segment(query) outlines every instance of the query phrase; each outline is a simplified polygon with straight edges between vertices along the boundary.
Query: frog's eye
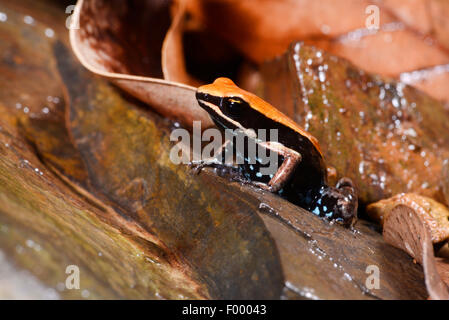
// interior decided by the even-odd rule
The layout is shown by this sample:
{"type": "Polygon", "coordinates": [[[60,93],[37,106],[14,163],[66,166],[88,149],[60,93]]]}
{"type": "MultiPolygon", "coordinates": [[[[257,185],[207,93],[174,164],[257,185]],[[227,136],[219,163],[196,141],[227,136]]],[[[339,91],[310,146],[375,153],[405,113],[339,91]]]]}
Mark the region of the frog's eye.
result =
{"type": "Polygon", "coordinates": [[[242,101],[237,99],[229,98],[231,99],[227,99],[225,104],[226,106],[226,112],[231,116],[236,116],[240,114],[242,101]]]}

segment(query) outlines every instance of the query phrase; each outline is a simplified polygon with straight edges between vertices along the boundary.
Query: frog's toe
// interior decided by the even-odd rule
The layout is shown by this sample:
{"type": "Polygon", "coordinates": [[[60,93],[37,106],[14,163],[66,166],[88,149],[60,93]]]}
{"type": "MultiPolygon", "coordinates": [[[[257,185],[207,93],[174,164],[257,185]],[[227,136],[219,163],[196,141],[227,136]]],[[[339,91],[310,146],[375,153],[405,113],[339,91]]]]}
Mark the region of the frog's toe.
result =
{"type": "Polygon", "coordinates": [[[203,161],[192,161],[188,163],[188,166],[192,169],[195,174],[199,174],[203,168],[207,166],[209,164],[203,161]]]}
{"type": "Polygon", "coordinates": [[[342,220],[345,225],[352,225],[356,222],[357,218],[358,202],[357,198],[353,195],[348,195],[341,199],[339,201],[339,207],[340,215],[342,220]]]}
{"type": "Polygon", "coordinates": [[[337,183],[336,186],[337,189],[348,188],[353,188],[355,191],[355,187],[353,182],[350,178],[346,177],[342,177],[337,183]]]}
{"type": "Polygon", "coordinates": [[[352,225],[355,221],[357,217],[358,203],[358,195],[357,190],[354,185],[351,179],[347,178],[343,178],[338,181],[336,187],[340,194],[338,202],[341,214],[344,224],[348,225],[352,225]]]}

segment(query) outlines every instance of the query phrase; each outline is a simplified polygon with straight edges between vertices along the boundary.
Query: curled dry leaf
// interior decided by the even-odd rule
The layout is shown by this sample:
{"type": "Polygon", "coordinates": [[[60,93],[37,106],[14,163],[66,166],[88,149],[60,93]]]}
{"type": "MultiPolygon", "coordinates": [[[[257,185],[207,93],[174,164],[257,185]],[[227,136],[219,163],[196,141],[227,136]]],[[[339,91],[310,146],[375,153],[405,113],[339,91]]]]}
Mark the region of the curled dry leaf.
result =
{"type": "Polygon", "coordinates": [[[401,205],[409,208],[417,214],[422,222],[426,224],[430,232],[432,243],[439,243],[448,239],[449,237],[449,210],[442,204],[430,198],[411,193],[407,194],[400,194],[388,199],[385,199],[371,204],[367,206],[367,214],[373,219],[383,225],[387,219],[389,214],[398,206],[401,205]]]}
{"type": "Polygon", "coordinates": [[[173,14],[173,20],[165,38],[162,49],[162,68],[165,80],[188,84],[195,86],[199,86],[200,82],[188,74],[185,64],[183,43],[182,41],[182,37],[185,25],[186,15],[186,0],[180,0],[175,3],[173,14]]]}
{"type": "Polygon", "coordinates": [[[433,252],[433,248],[431,240],[431,233],[429,232],[427,223],[422,220],[422,215],[409,205],[397,204],[385,218],[384,225],[383,235],[386,242],[407,252],[423,266],[425,277],[425,281],[428,292],[431,299],[440,300],[440,299],[449,300],[449,292],[447,284],[443,281],[438,271],[438,267],[433,252]]]}
{"type": "MultiPolygon", "coordinates": [[[[160,79],[162,75],[161,56],[162,44],[166,33],[170,26],[170,1],[130,1],[78,0],[72,19],[80,28],[70,28],[70,40],[74,53],[85,67],[96,74],[108,79],[132,95],[156,109],[159,113],[179,121],[189,128],[194,120],[202,121],[202,127],[212,126],[212,122],[207,113],[198,106],[195,97],[195,88],[184,84],[160,79]]],[[[182,6],[169,32],[169,38],[173,36],[174,29],[178,28],[182,14],[182,6]]],[[[169,40],[166,44],[169,48],[175,43],[169,40]]],[[[180,49],[175,48],[173,54],[177,54],[180,49]]],[[[187,81],[184,77],[176,79],[187,81]]]]}

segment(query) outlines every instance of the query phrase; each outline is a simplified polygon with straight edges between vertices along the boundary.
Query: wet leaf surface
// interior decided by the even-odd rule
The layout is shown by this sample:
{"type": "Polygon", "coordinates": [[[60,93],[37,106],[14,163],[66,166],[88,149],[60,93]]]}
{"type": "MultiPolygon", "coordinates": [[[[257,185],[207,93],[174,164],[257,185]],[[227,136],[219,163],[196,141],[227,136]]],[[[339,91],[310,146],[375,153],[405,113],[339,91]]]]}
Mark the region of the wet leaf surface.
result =
{"type": "Polygon", "coordinates": [[[336,168],[339,177],[347,176],[355,182],[359,189],[360,200],[366,204],[404,192],[415,192],[444,202],[440,179],[444,161],[449,157],[448,148],[449,142],[447,136],[440,133],[448,131],[447,119],[449,114],[444,105],[419,91],[402,83],[378,77],[359,70],[346,60],[335,57],[315,48],[297,43],[292,46],[286,55],[266,65],[262,72],[262,83],[260,91],[263,97],[292,117],[320,141],[328,165],[336,168]]]}

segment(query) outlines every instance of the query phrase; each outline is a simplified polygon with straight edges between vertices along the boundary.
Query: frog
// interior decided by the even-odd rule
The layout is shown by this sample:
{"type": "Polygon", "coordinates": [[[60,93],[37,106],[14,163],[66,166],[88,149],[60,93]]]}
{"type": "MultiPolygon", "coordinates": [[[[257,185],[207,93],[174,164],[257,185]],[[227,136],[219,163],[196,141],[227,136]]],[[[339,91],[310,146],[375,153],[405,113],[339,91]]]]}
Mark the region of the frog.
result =
{"type": "MultiPolygon", "coordinates": [[[[342,177],[334,187],[328,185],[327,168],[318,140],[291,119],[276,108],[256,95],[240,88],[230,79],[222,77],[216,79],[213,83],[201,86],[196,90],[196,99],[200,107],[207,111],[216,126],[223,132],[227,130],[241,134],[254,143],[265,152],[273,152],[279,163],[275,171],[270,174],[262,173],[267,164],[258,157],[249,157],[246,147],[235,150],[236,154],[244,161],[237,166],[244,180],[259,188],[276,194],[320,217],[339,222],[345,226],[353,226],[357,219],[358,199],[357,190],[350,178],[342,177]],[[267,131],[276,130],[277,135],[276,139],[262,139],[257,135],[261,128],[267,131]]],[[[222,146],[220,155],[213,158],[199,161],[191,164],[198,167],[213,166],[227,166],[224,162],[223,151],[228,149],[230,144],[228,140],[222,146]]]]}

